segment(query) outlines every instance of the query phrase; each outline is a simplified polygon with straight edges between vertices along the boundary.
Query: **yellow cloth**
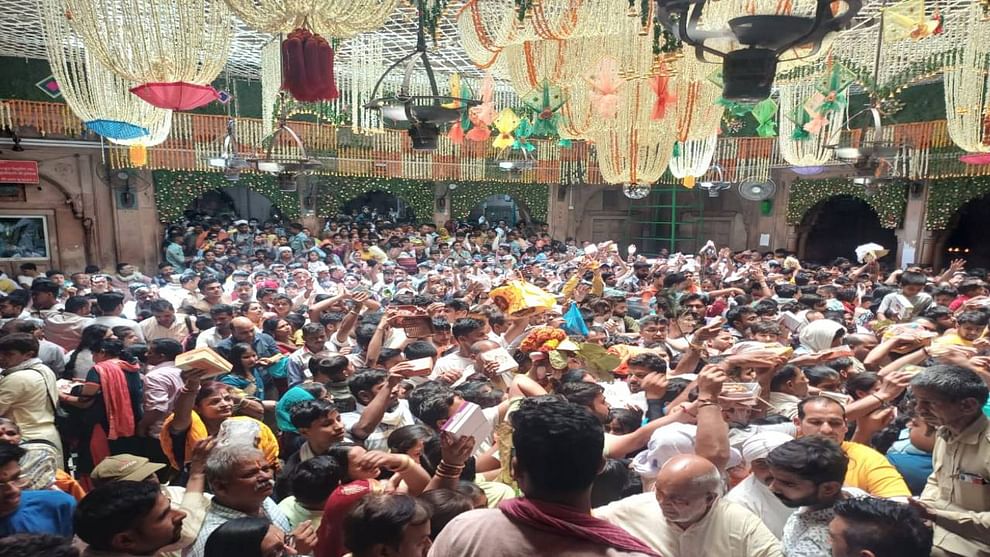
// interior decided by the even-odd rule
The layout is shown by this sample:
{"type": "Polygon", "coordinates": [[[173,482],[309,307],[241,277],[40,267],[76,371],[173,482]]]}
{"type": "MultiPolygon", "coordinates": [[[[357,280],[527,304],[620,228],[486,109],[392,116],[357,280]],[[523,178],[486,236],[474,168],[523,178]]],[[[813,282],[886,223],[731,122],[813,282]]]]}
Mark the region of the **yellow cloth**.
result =
{"type": "Polygon", "coordinates": [[[934,547],[953,554],[977,557],[990,557],[990,483],[990,425],[990,420],[981,416],[958,436],[953,436],[944,427],[939,430],[933,452],[933,471],[921,495],[921,500],[935,508],[934,547]],[[983,485],[978,485],[976,478],[983,478],[983,485]],[[961,473],[969,474],[968,478],[960,478],[961,473]]]}
{"type": "Polygon", "coordinates": [[[581,279],[580,273],[577,273],[567,281],[562,288],[561,292],[565,297],[569,297],[573,292],[581,279]]]}
{"type": "Polygon", "coordinates": [[[933,340],[933,345],[943,345],[966,346],[972,346],[974,342],[961,338],[957,333],[950,333],[933,340]]]}
{"type": "Polygon", "coordinates": [[[842,443],[842,448],[849,459],[849,463],[844,485],[860,489],[875,497],[885,498],[902,497],[910,497],[911,493],[903,478],[884,456],[870,447],[858,443],[846,441],[842,443]]]}
{"type": "Polygon", "coordinates": [[[605,284],[600,272],[596,272],[593,276],[591,294],[595,296],[601,296],[604,291],[605,284]]]}
{"type": "Polygon", "coordinates": [[[9,294],[15,290],[19,289],[19,286],[12,280],[6,277],[2,277],[0,280],[0,290],[5,294],[9,294]]]}
{"type": "MultiPolygon", "coordinates": [[[[184,461],[181,465],[176,462],[172,440],[170,433],[170,426],[174,418],[174,414],[167,417],[163,422],[161,432],[159,436],[162,448],[170,463],[175,469],[181,470],[185,463],[190,462],[194,447],[199,440],[206,439],[209,435],[205,424],[194,410],[191,415],[191,424],[186,436],[184,456],[184,461]]],[[[259,448],[264,454],[269,463],[274,466],[278,465],[279,448],[278,441],[274,434],[264,423],[258,422],[260,426],[261,436],[259,448]]],[[[258,421],[246,416],[235,416],[227,419],[232,420],[247,420],[258,421]]]]}

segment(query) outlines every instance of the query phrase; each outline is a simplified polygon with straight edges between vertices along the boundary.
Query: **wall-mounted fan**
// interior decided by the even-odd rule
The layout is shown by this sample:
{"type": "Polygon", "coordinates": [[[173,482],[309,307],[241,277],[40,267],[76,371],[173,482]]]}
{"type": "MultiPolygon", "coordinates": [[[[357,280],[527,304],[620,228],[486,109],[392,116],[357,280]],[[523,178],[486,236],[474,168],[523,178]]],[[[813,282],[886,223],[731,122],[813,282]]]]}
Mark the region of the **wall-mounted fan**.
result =
{"type": "Polygon", "coordinates": [[[750,178],[742,180],[738,185],[738,192],[741,197],[749,201],[761,201],[769,199],[773,197],[777,189],[775,182],[770,179],[760,180],[750,178]]]}

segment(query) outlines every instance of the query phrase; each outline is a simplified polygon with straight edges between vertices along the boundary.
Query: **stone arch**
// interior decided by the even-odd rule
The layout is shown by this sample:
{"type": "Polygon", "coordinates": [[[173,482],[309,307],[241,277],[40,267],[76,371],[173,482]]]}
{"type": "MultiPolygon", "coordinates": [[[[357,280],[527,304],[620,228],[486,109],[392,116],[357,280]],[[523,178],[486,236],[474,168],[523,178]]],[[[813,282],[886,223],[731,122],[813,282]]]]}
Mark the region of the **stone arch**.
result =
{"type": "Polygon", "coordinates": [[[950,224],[960,209],[969,202],[983,197],[990,194],[990,177],[961,177],[938,180],[930,182],[928,190],[928,198],[926,208],[926,229],[931,230],[947,230],[950,224]]]}
{"type": "Polygon", "coordinates": [[[298,218],[300,214],[299,198],[297,192],[286,192],[279,189],[274,176],[265,174],[247,173],[242,174],[237,182],[228,181],[221,172],[201,172],[158,170],[153,173],[155,188],[155,199],[160,221],[164,223],[174,222],[180,218],[187,207],[198,197],[209,190],[220,190],[233,186],[244,186],[270,200],[285,217],[292,219],[298,218]]]}
{"type": "Polygon", "coordinates": [[[852,183],[847,177],[819,180],[798,180],[790,186],[787,211],[787,223],[793,226],[801,226],[806,214],[814,207],[823,201],[836,196],[847,196],[857,198],[873,208],[883,227],[893,229],[898,228],[902,222],[907,203],[907,187],[905,183],[899,182],[888,183],[871,190],[852,183]]]}
{"type": "Polygon", "coordinates": [[[400,195],[380,189],[371,189],[349,199],[342,199],[340,205],[341,213],[350,215],[353,209],[360,209],[359,205],[371,204],[378,210],[378,215],[388,216],[388,211],[398,208],[399,212],[398,219],[389,218],[385,220],[396,222],[420,222],[424,220],[417,215],[414,207],[400,195]],[[400,202],[396,204],[393,200],[400,202]]]}
{"type": "Polygon", "coordinates": [[[826,263],[839,256],[853,259],[856,246],[870,242],[878,243],[890,249],[892,255],[886,256],[892,259],[896,256],[897,239],[892,229],[884,226],[880,215],[874,207],[858,196],[848,195],[836,195],[823,199],[806,211],[798,230],[798,257],[820,263],[826,263]]]}
{"type": "Polygon", "coordinates": [[[945,229],[934,231],[935,240],[934,244],[933,263],[937,269],[942,268],[953,259],[962,258],[967,260],[967,267],[990,267],[990,246],[984,240],[985,225],[990,219],[990,190],[982,195],[972,197],[954,210],[945,229]]]}
{"type": "Polygon", "coordinates": [[[408,204],[415,216],[417,223],[433,223],[435,182],[373,177],[315,176],[310,178],[312,184],[316,185],[318,194],[317,215],[324,218],[336,215],[347,202],[368,192],[379,191],[393,195],[408,204]]]}
{"type": "Polygon", "coordinates": [[[474,207],[489,197],[496,195],[507,195],[513,199],[531,222],[535,221],[546,222],[548,211],[548,203],[549,187],[543,184],[537,184],[458,182],[458,187],[452,191],[451,212],[453,218],[458,219],[466,218],[474,207]]]}

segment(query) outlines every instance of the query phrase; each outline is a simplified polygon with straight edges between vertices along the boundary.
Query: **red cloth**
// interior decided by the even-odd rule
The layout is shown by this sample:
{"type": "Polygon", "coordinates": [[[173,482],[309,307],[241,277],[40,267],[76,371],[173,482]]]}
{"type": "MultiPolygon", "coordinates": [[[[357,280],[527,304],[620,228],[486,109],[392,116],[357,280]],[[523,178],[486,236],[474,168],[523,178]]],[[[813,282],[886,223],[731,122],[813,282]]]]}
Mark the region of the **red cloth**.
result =
{"type": "Polygon", "coordinates": [[[140,369],[138,365],[133,365],[117,359],[113,359],[97,363],[94,367],[100,378],[100,385],[104,401],[110,430],[107,435],[107,440],[115,440],[121,437],[130,437],[135,435],[135,420],[131,398],[126,379],[124,373],[138,373],[140,369]]]}
{"type": "Polygon", "coordinates": [[[630,552],[637,552],[656,557],[661,557],[640,540],[619,527],[585,513],[578,512],[565,506],[523,498],[505,500],[497,507],[510,520],[524,524],[530,527],[556,534],[586,540],[591,543],[630,552]]]}
{"type": "Polygon", "coordinates": [[[326,502],[323,515],[318,532],[318,541],[313,557],[340,557],[348,553],[344,543],[344,519],[347,514],[358,502],[362,498],[372,492],[372,485],[370,480],[359,480],[338,486],[332,493],[326,502]]]}
{"type": "Polygon", "coordinates": [[[960,308],[965,302],[969,300],[970,297],[965,295],[958,295],[950,304],[948,309],[954,312],[960,308]]]}

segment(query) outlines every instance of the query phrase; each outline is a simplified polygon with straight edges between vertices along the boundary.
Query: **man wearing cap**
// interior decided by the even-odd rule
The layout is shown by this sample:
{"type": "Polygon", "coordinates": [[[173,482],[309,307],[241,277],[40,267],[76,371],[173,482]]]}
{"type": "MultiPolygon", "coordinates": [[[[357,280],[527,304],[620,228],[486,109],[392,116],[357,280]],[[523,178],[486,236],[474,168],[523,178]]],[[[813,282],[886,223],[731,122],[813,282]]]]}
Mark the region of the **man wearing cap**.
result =
{"type": "Polygon", "coordinates": [[[736,503],[748,509],[755,515],[761,518],[766,526],[778,539],[782,537],[784,526],[794,509],[788,507],[768,488],[772,478],[766,456],[774,449],[793,439],[786,433],[771,431],[760,431],[742,443],[742,453],[744,461],[749,465],[751,473],[726,495],[726,500],[736,503]]]}
{"type": "Polygon", "coordinates": [[[240,219],[235,221],[233,223],[236,228],[236,231],[233,235],[233,240],[234,244],[239,250],[243,251],[251,249],[255,242],[255,234],[251,229],[247,220],[240,219]]]}
{"type": "MultiPolygon", "coordinates": [[[[169,499],[171,508],[185,513],[186,517],[182,524],[180,537],[178,541],[160,549],[156,555],[163,557],[179,557],[183,550],[193,544],[201,530],[210,501],[210,496],[205,494],[205,463],[211,445],[203,441],[195,447],[189,469],[189,477],[185,488],[174,486],[161,486],[162,493],[169,499]]],[[[94,487],[98,489],[102,486],[115,482],[124,481],[146,482],[160,486],[156,473],[165,468],[165,464],[152,462],[145,457],[129,454],[111,455],[102,461],[91,471],[91,477],[94,487]]]]}

